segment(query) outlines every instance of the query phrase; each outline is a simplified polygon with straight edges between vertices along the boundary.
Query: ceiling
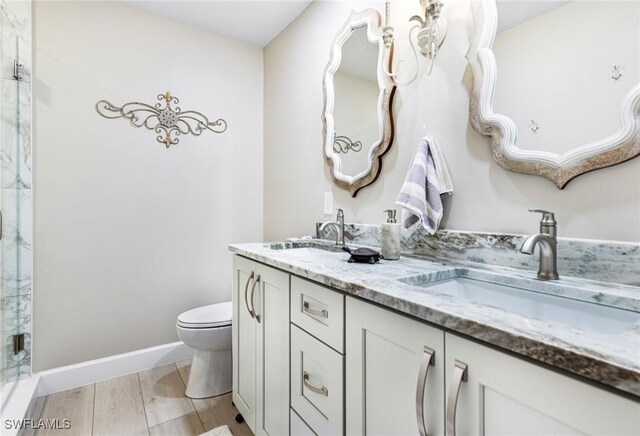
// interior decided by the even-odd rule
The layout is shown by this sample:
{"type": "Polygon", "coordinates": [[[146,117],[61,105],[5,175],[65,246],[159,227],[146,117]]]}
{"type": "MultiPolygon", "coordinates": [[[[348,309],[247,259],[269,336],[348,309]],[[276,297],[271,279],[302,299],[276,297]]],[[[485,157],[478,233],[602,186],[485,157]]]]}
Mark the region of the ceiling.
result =
{"type": "Polygon", "coordinates": [[[238,0],[234,1],[220,1],[214,0],[208,1],[158,0],[118,0],[122,3],[177,21],[204,29],[213,33],[245,42],[258,47],[264,47],[304,10],[313,0],[301,0],[275,1],[271,0],[255,1],[238,0]]]}
{"type": "Polygon", "coordinates": [[[497,34],[512,27],[571,2],[567,0],[524,0],[520,1],[506,0],[497,0],[496,5],[498,19],[497,34]]]}

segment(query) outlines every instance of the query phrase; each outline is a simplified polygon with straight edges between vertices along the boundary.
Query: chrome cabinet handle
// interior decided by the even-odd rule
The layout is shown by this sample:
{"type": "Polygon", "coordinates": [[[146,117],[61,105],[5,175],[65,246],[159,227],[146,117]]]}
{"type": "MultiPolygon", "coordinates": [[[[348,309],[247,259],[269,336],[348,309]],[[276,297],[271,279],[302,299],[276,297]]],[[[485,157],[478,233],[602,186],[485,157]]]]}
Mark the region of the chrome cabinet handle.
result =
{"type": "Polygon", "coordinates": [[[251,289],[251,293],[250,297],[253,313],[255,315],[255,319],[259,322],[260,322],[261,318],[259,314],[258,315],[255,309],[254,294],[254,293],[256,285],[260,282],[262,276],[258,275],[251,289]]]}
{"type": "Polygon", "coordinates": [[[309,374],[305,371],[303,373],[303,383],[305,387],[306,387],[313,392],[328,397],[328,390],[327,388],[323,386],[319,388],[318,388],[314,386],[308,382],[309,378],[309,374]]]}
{"type": "Polygon", "coordinates": [[[254,278],[254,272],[252,271],[246,283],[244,292],[244,296],[246,307],[251,317],[254,318],[254,313],[249,306],[248,299],[247,300],[248,289],[250,281],[254,278]]]}
{"type": "Polygon", "coordinates": [[[468,381],[468,365],[456,359],[452,379],[452,383],[449,389],[447,404],[447,410],[446,414],[447,418],[447,436],[456,436],[456,411],[459,391],[462,383],[468,381]]]}
{"type": "Polygon", "coordinates": [[[329,313],[328,312],[328,311],[324,309],[320,310],[315,309],[311,309],[308,301],[304,301],[303,304],[303,312],[304,312],[310,315],[319,317],[328,318],[329,313]]]}
{"type": "Polygon", "coordinates": [[[435,366],[435,351],[428,347],[424,346],[423,355],[418,378],[416,393],[416,417],[420,436],[427,436],[427,426],[424,413],[424,398],[426,387],[427,378],[429,366],[435,366]]]}

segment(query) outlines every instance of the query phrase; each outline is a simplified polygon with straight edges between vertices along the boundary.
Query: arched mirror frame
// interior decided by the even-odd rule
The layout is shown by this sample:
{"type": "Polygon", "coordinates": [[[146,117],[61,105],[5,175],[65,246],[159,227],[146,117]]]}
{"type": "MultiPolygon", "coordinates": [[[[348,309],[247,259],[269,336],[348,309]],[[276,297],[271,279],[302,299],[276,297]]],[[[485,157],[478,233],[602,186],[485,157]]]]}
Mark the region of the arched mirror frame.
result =
{"type": "Polygon", "coordinates": [[[578,176],[594,170],[618,164],[640,155],[640,83],[632,88],[621,103],[621,128],[611,136],[580,145],[562,154],[520,149],[517,145],[518,132],[515,123],[507,115],[494,113],[493,101],[497,77],[496,62],[492,47],[496,35],[497,23],[497,12],[495,0],[473,0],[472,5],[474,28],[474,36],[467,56],[474,79],[470,107],[470,121],[472,126],[478,133],[491,137],[491,150],[494,158],[501,167],[519,173],[542,176],[553,182],[559,189],[563,189],[569,181],[578,176]]]}
{"type": "Polygon", "coordinates": [[[390,50],[385,47],[382,31],[380,14],[375,9],[367,9],[362,11],[352,11],[344,25],[339,29],[332,43],[330,57],[323,76],[324,107],[322,116],[324,141],[323,148],[323,153],[325,160],[329,167],[333,182],[337,187],[347,190],[354,198],[359,190],[373,183],[378,177],[382,168],[382,157],[390,148],[393,141],[393,121],[391,108],[395,87],[392,80],[384,73],[384,65],[385,59],[392,59],[391,52],[387,57],[385,51],[390,50]],[[369,41],[378,45],[377,75],[380,92],[378,100],[378,125],[380,134],[378,140],[373,144],[369,145],[368,156],[368,165],[365,170],[354,176],[350,176],[342,173],[340,157],[333,150],[333,144],[335,128],[333,113],[335,99],[333,83],[333,76],[338,70],[342,56],[342,47],[355,29],[367,25],[367,33],[369,41]]]}

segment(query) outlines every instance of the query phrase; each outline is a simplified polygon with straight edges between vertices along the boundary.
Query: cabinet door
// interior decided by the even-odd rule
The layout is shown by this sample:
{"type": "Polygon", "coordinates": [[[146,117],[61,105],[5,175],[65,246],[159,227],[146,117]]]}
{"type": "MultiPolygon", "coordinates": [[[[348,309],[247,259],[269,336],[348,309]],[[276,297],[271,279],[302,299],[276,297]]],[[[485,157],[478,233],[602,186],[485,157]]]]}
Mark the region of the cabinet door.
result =
{"type": "Polygon", "coordinates": [[[256,263],[245,258],[235,255],[233,262],[233,290],[232,294],[233,308],[232,333],[233,379],[233,402],[251,429],[255,432],[256,423],[256,323],[252,314],[252,303],[250,296],[252,288],[255,283],[256,273],[256,263]]]}
{"type": "Polygon", "coordinates": [[[317,436],[309,427],[300,417],[293,409],[290,410],[291,422],[291,429],[290,436],[317,436]]]}
{"type": "Polygon", "coordinates": [[[292,324],[291,329],[291,406],[316,434],[323,436],[336,436],[344,433],[344,356],[296,326],[292,324]]]}
{"type": "Polygon", "coordinates": [[[417,435],[423,423],[429,436],[444,435],[444,333],[440,330],[362,301],[347,296],[346,303],[346,429],[348,435],[417,435]],[[433,366],[429,364],[429,350],[433,351],[433,366]]]}
{"type": "Polygon", "coordinates": [[[259,282],[256,288],[256,318],[258,330],[257,353],[257,383],[256,387],[257,401],[257,429],[256,434],[276,436],[289,434],[289,321],[290,279],[289,274],[258,263],[256,271],[256,278],[259,282]]]}
{"type": "Polygon", "coordinates": [[[453,436],[450,426],[455,411],[455,432],[459,435],[593,435],[640,435],[640,402],[636,402],[597,388],[583,382],[451,334],[446,333],[446,368],[448,395],[447,436],[453,436]],[[461,382],[456,407],[455,392],[461,370],[454,370],[456,361],[467,365],[467,380],[461,382]]]}

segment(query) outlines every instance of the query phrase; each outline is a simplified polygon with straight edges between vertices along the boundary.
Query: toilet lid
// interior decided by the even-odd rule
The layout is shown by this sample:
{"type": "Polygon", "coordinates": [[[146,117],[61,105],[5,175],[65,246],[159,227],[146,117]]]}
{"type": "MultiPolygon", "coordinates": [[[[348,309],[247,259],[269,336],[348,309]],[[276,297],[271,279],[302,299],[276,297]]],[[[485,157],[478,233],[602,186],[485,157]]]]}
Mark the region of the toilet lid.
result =
{"type": "Polygon", "coordinates": [[[210,328],[227,326],[231,325],[232,313],[232,302],[226,302],[224,303],[214,304],[200,307],[184,312],[178,316],[177,323],[179,326],[187,328],[210,328]]]}

